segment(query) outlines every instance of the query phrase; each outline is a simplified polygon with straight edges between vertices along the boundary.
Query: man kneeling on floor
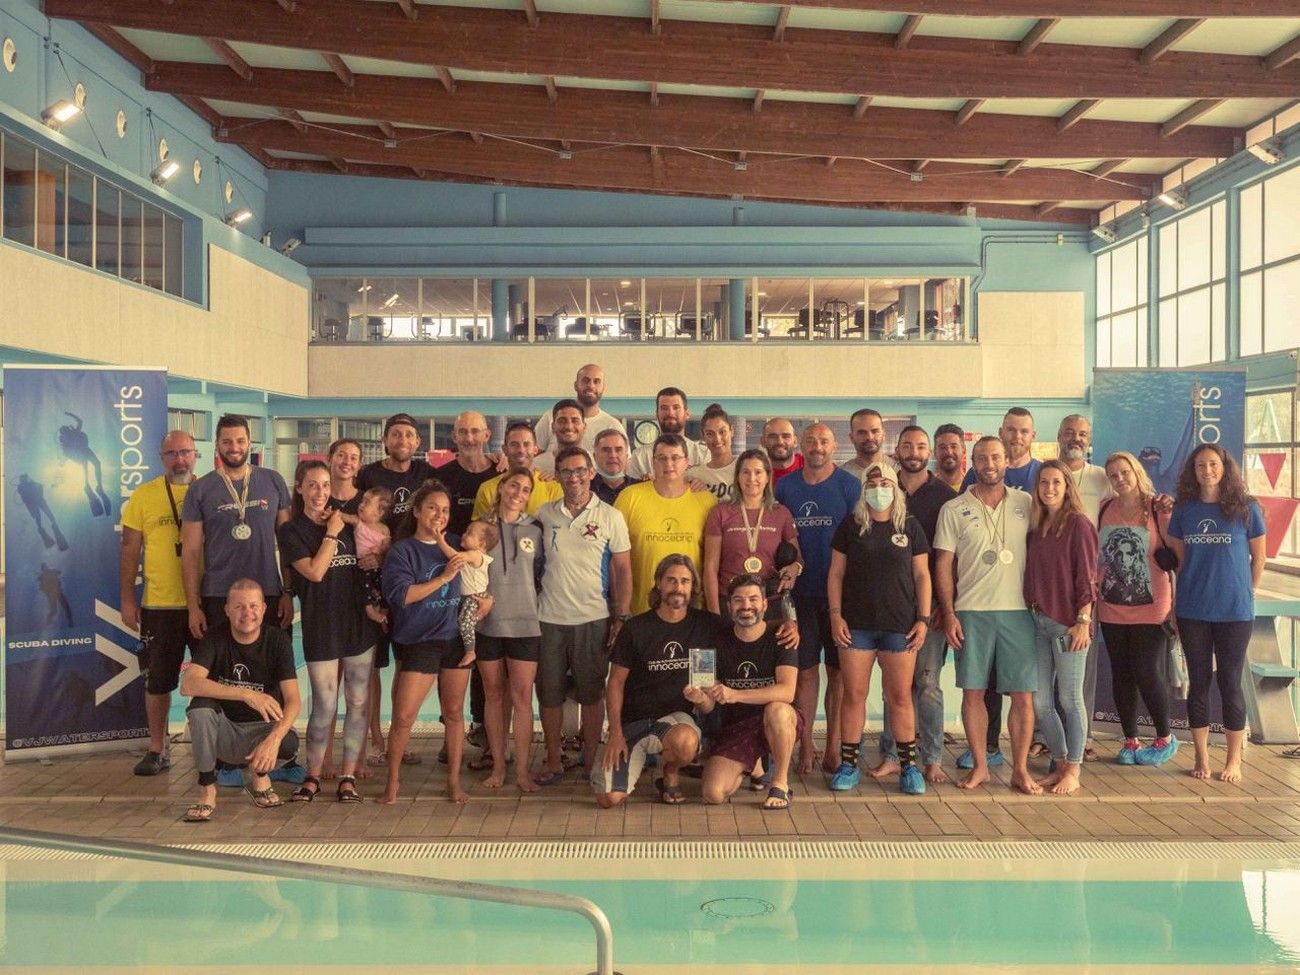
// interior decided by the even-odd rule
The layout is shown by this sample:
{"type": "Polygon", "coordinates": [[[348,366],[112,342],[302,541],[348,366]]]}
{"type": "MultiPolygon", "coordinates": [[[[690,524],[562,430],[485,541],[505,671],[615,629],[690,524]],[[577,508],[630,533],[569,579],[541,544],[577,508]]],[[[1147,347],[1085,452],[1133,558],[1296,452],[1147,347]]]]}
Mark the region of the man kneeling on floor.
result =
{"type": "Polygon", "coordinates": [[[768,755],[769,787],[763,810],[788,809],[793,794],[787,779],[792,755],[803,720],[793,706],[798,673],[797,649],[784,649],[764,622],[767,608],[764,585],[760,577],[748,574],[735,577],[727,587],[727,603],[734,626],[722,635],[717,648],[717,683],[707,688],[688,687],[684,693],[701,715],[712,715],[709,747],[703,771],[702,792],[705,803],[726,803],[759,758],[768,755]]]}
{"type": "Polygon", "coordinates": [[[192,654],[192,661],[181,682],[180,693],[192,699],[187,712],[200,796],[183,817],[188,823],[209,821],[216,807],[216,763],[248,764],[249,790],[257,807],[268,808],[282,805],[267,776],[282,753],[297,754],[297,736],[293,729],[301,704],[289,633],[278,627],[261,628],[267,605],[260,585],[249,578],[233,582],[224,605],[230,628],[212,628],[192,654]]]}

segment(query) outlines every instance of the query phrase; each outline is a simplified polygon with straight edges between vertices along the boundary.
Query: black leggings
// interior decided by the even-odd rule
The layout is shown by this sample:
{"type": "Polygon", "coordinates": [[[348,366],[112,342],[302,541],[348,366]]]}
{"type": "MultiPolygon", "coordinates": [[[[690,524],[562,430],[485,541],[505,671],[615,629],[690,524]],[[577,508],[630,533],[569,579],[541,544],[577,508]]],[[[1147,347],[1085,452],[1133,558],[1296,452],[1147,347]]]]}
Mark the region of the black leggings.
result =
{"type": "Polygon", "coordinates": [[[1190,619],[1179,616],[1178,628],[1187,663],[1190,685],[1187,704],[1189,724],[1192,729],[1209,727],[1208,703],[1210,687],[1216,676],[1223,710],[1223,726],[1226,731],[1244,731],[1246,722],[1246,707],[1242,684],[1242,675],[1253,624],[1250,620],[1221,622],[1190,619]]]}
{"type": "Polygon", "coordinates": [[[1156,736],[1163,738],[1169,736],[1168,709],[1168,640],[1161,624],[1123,624],[1102,622],[1101,626],[1111,666],[1113,695],[1125,738],[1138,738],[1137,710],[1139,693],[1155,727],[1156,736]]]}

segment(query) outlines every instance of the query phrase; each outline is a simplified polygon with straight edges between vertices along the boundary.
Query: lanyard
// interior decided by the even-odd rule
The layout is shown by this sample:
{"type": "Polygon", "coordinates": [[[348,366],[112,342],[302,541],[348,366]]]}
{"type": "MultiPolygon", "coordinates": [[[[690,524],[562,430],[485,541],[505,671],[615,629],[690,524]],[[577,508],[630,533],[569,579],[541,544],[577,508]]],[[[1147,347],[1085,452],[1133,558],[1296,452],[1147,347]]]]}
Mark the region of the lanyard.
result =
{"type": "Polygon", "coordinates": [[[998,527],[994,527],[993,520],[989,517],[987,505],[980,501],[981,513],[987,535],[993,543],[995,549],[1000,551],[1005,549],[1005,538],[1006,506],[1009,499],[1005,495],[1000,506],[1000,511],[998,527]]]}
{"type": "Polygon", "coordinates": [[[753,555],[757,552],[763,521],[763,511],[761,506],[758,513],[757,523],[751,527],[748,516],[747,509],[741,504],[741,514],[749,553],[753,555]]]}
{"type": "Polygon", "coordinates": [[[231,480],[224,470],[218,470],[219,475],[226,487],[228,492],[238,511],[238,519],[241,525],[245,523],[249,492],[252,478],[252,469],[250,466],[243,481],[241,491],[237,494],[231,480]]]}

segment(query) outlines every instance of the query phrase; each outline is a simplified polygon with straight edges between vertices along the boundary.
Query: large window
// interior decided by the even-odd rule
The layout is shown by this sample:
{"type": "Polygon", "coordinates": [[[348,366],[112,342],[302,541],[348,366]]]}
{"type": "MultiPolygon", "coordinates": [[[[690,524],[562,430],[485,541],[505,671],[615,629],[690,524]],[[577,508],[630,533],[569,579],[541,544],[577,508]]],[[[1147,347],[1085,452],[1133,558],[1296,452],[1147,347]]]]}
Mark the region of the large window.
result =
{"type": "Polygon", "coordinates": [[[523,341],[711,341],[732,339],[750,341],[964,341],[967,337],[968,279],[950,277],[887,279],[841,278],[529,278],[525,279],[363,278],[318,278],[314,284],[313,338],[320,342],[460,341],[489,338],[495,320],[503,321],[507,337],[523,341]]]}
{"type": "Polygon", "coordinates": [[[59,156],[5,132],[0,132],[0,224],[5,239],[181,297],[184,293],[184,220],[63,160],[59,156]]]}
{"type": "Polygon", "coordinates": [[[1163,225],[1159,231],[1159,291],[1158,320],[1159,365],[1164,366],[1185,366],[1226,360],[1226,203],[1220,201],[1163,225]]]}
{"type": "MultiPolygon", "coordinates": [[[[1265,506],[1275,505],[1271,498],[1300,498],[1300,418],[1297,414],[1296,389],[1292,388],[1249,394],[1246,400],[1246,433],[1245,474],[1249,491],[1265,506]]],[[[1294,556],[1300,555],[1300,515],[1293,515],[1283,538],[1279,554],[1294,556]]]]}
{"type": "Polygon", "coordinates": [[[1099,254],[1096,259],[1096,312],[1097,316],[1096,363],[1097,367],[1139,367],[1148,365],[1148,244],[1145,235],[1128,243],[1099,254]]]}
{"type": "Polygon", "coordinates": [[[1300,329],[1297,325],[1297,310],[1300,306],[1300,222],[1295,218],[1300,209],[1300,167],[1293,167],[1243,190],[1240,197],[1241,223],[1240,241],[1241,255],[1241,355],[1246,356],[1300,347],[1300,329]]]}

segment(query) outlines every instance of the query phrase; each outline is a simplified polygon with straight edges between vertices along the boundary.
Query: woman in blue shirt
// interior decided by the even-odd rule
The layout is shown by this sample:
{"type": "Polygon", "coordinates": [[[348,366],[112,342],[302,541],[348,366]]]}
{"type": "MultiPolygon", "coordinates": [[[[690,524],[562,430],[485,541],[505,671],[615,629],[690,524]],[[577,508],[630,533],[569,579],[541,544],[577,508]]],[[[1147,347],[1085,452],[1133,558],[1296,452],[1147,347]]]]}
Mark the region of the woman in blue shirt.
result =
{"type": "Polygon", "coordinates": [[[1221,781],[1239,783],[1247,711],[1241,686],[1243,669],[1254,616],[1254,590],[1258,587],[1265,564],[1265,524],[1260,506],[1250,497],[1237,464],[1218,443],[1198,446],[1188,459],[1178,481],[1176,502],[1168,528],[1169,544],[1178,558],[1175,614],[1189,672],[1188,718],[1195,749],[1194,778],[1209,779],[1209,688],[1216,675],[1222,706],[1227,753],[1221,781]]]}
{"type": "MultiPolygon", "coordinates": [[[[458,576],[465,560],[460,553],[448,559],[439,544],[450,518],[451,500],[448,489],[436,480],[428,480],[413,493],[410,508],[398,530],[399,540],[393,544],[383,563],[381,589],[389,605],[394,649],[400,667],[396,679],[393,716],[388,741],[388,781],[380,803],[391,804],[397,800],[402,756],[421,705],[436,682],[438,687],[448,755],[448,797],[459,804],[470,798],[460,785],[461,760],[464,741],[464,700],[474,656],[466,651],[458,629],[458,608],[461,594],[458,576]]],[[[447,543],[455,548],[459,539],[447,535],[447,543]]]]}

